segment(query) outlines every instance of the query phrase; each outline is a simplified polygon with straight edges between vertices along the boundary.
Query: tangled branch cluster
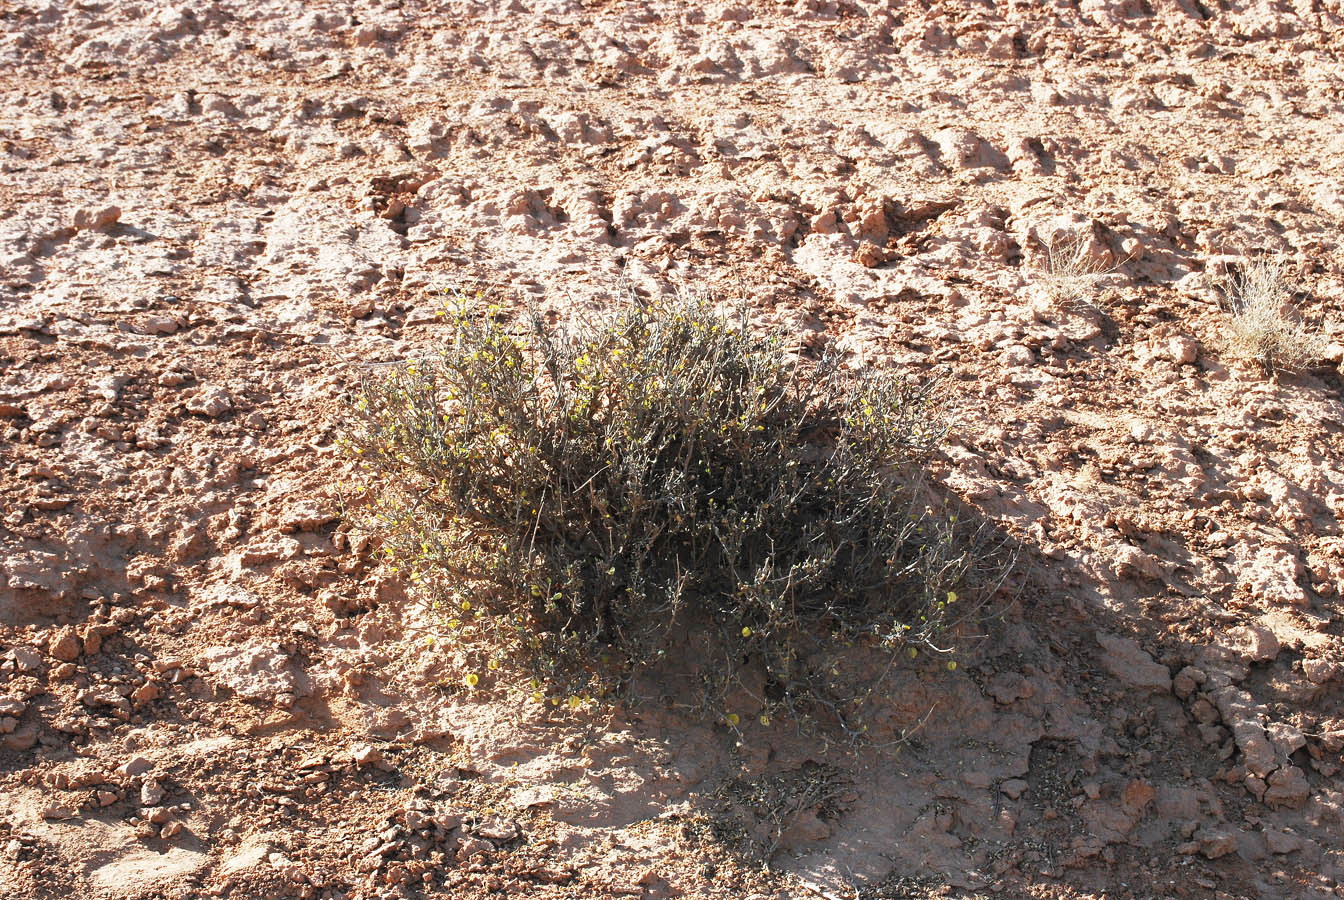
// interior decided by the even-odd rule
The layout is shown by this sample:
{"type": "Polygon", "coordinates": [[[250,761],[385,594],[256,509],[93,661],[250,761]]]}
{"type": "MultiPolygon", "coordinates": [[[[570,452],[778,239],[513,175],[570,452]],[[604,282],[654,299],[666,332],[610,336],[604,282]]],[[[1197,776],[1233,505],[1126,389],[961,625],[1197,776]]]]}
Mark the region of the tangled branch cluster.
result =
{"type": "Polygon", "coordinates": [[[969,559],[955,550],[947,523],[921,511],[916,488],[921,460],[943,435],[927,389],[888,371],[849,372],[834,357],[807,364],[786,350],[778,335],[759,335],[702,299],[680,298],[647,305],[629,299],[606,317],[566,332],[549,326],[536,315],[521,329],[499,311],[461,302],[447,310],[454,337],[434,356],[367,378],[356,404],[359,422],[349,441],[373,486],[372,521],[386,555],[443,614],[449,634],[480,649],[494,668],[505,655],[524,660],[545,678],[585,670],[602,653],[639,663],[666,651],[670,635],[694,622],[732,641],[732,658],[762,663],[776,697],[800,697],[810,690],[809,654],[824,642],[862,640],[891,651],[934,642],[950,618],[969,559]]]}

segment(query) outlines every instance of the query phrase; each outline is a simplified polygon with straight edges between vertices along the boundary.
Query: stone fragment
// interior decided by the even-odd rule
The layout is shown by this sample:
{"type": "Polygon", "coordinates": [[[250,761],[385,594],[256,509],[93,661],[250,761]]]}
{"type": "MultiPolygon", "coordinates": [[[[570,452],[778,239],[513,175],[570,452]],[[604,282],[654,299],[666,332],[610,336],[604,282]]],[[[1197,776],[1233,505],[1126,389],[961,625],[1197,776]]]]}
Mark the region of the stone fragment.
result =
{"type": "Polygon", "coordinates": [[[1303,845],[1303,839],[1291,831],[1272,828],[1264,830],[1264,836],[1270,853],[1280,855],[1291,853],[1301,849],[1303,845]]]}
{"type": "Polygon", "coordinates": [[[1170,673],[1166,667],[1157,662],[1132,639],[1098,631],[1097,640],[1102,650],[1100,661],[1102,666],[1117,679],[1134,688],[1164,694],[1172,689],[1172,681],[1170,673]]]}
{"type": "Polygon", "coordinates": [[[497,842],[508,842],[518,837],[519,833],[518,827],[513,822],[493,816],[483,821],[474,829],[474,833],[480,837],[497,842]]]}
{"type": "Polygon", "coordinates": [[[299,683],[288,657],[278,646],[260,643],[251,643],[241,646],[218,646],[207,649],[202,656],[211,675],[223,686],[245,699],[265,701],[272,701],[280,694],[298,695],[299,683]]]}
{"type": "Polygon", "coordinates": [[[1334,661],[1320,658],[1302,660],[1302,670],[1307,679],[1314,684],[1324,684],[1336,677],[1338,673],[1338,666],[1334,661]]]}
{"type": "Polygon", "coordinates": [[[145,757],[137,755],[124,763],[116,769],[116,772],[123,777],[135,777],[149,772],[153,767],[153,763],[145,757]]]}
{"type": "Polygon", "coordinates": [[[212,385],[204,388],[186,402],[186,409],[190,412],[213,418],[221,416],[233,408],[232,400],[228,392],[222,386],[212,385]]]}
{"type": "Polygon", "coordinates": [[[73,220],[74,228],[82,230],[102,230],[110,227],[119,221],[122,211],[118,206],[111,205],[83,207],[75,212],[73,220]]]}
{"type": "Polygon", "coordinates": [[[382,761],[382,756],[379,750],[370,744],[357,745],[352,749],[351,754],[352,759],[357,766],[361,766],[376,765],[382,761]]]}
{"type": "Polygon", "coordinates": [[[1177,674],[1173,682],[1173,691],[1178,698],[1187,699],[1201,686],[1207,681],[1207,675],[1201,670],[1192,666],[1185,666],[1177,674]]]}
{"type": "Polygon", "coordinates": [[[1233,686],[1228,686],[1213,692],[1212,698],[1225,723],[1231,730],[1237,745],[1243,753],[1246,767],[1248,771],[1263,778],[1278,767],[1278,756],[1266,735],[1261,722],[1261,709],[1250,694],[1233,686]]]}
{"type": "Polygon", "coordinates": [[[1170,339],[1166,348],[1168,357],[1176,365],[1185,365],[1194,363],[1198,356],[1198,344],[1193,338],[1183,335],[1177,335],[1170,339]]]}
{"type": "Polygon", "coordinates": [[[1236,832],[1229,828],[1223,827],[1200,828],[1193,837],[1198,846],[1198,850],[1201,854],[1210,859],[1216,859],[1234,852],[1237,848],[1237,839],[1236,832]]]}
{"type": "Polygon", "coordinates": [[[1295,809],[1302,808],[1310,794],[1310,787],[1302,770],[1296,766],[1288,765],[1268,775],[1268,788],[1264,795],[1264,802],[1272,807],[1281,807],[1295,809]]]}
{"type": "Polygon", "coordinates": [[[161,805],[166,792],[157,779],[147,778],[142,784],[140,792],[140,803],[142,807],[155,807],[161,805]]]}
{"type": "Polygon", "coordinates": [[[42,666],[40,654],[30,646],[21,645],[13,648],[7,655],[13,658],[20,672],[38,672],[42,666]]]}
{"type": "Polygon", "coordinates": [[[295,531],[314,531],[339,517],[319,501],[312,499],[301,499],[285,511],[279,522],[279,528],[282,533],[291,533],[295,531]]]}
{"type": "Polygon", "coordinates": [[[71,626],[65,626],[52,635],[48,645],[48,651],[54,658],[66,662],[72,662],[79,657],[81,646],[75,629],[71,626]]]}
{"type": "Polygon", "coordinates": [[[1277,656],[1280,650],[1279,638],[1268,628],[1258,623],[1232,629],[1229,635],[1235,648],[1246,663],[1263,663],[1272,662],[1277,656]]]}

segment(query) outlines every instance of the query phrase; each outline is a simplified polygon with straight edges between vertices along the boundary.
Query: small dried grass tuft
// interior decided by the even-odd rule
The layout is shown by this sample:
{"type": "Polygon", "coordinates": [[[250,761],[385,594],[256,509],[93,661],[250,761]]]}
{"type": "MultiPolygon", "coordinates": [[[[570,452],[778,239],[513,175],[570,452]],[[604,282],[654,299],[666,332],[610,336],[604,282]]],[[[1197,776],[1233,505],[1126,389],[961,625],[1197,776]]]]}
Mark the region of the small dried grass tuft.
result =
{"type": "Polygon", "coordinates": [[[1306,325],[1295,312],[1293,301],[1294,289],[1283,260],[1260,259],[1229,275],[1223,286],[1231,312],[1226,339],[1227,350],[1234,358],[1259,364],[1265,371],[1299,372],[1320,360],[1327,348],[1324,336],[1306,325]]]}

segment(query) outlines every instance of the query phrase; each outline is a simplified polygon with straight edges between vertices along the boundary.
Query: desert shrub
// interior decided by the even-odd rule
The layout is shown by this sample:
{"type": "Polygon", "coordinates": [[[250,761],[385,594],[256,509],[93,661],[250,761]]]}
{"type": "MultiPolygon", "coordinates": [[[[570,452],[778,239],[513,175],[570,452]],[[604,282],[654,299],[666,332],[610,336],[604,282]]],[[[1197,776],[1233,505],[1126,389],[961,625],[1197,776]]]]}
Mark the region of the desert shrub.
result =
{"type": "Polygon", "coordinates": [[[832,356],[810,364],[787,352],[779,336],[753,333],[743,317],[721,316],[707,300],[683,297],[644,304],[629,298],[603,317],[568,329],[549,326],[534,312],[520,325],[496,307],[480,308],[459,299],[445,313],[453,335],[433,356],[370,373],[355,403],[357,423],[348,440],[370,487],[367,523],[382,541],[382,551],[443,617],[445,635],[467,649],[468,684],[509,657],[534,668],[536,685],[591,669],[604,654],[637,663],[657,658],[680,631],[694,624],[727,641],[729,667],[755,659],[780,697],[806,696],[810,690],[807,658],[817,643],[864,640],[892,654],[934,644],[950,619],[968,559],[957,551],[943,519],[925,512],[919,489],[920,464],[943,433],[927,389],[889,371],[850,372],[832,356]]]}
{"type": "Polygon", "coordinates": [[[1234,358],[1257,363],[1267,371],[1300,371],[1321,358],[1326,348],[1324,336],[1309,328],[1297,317],[1292,304],[1293,289],[1282,261],[1260,259],[1229,275],[1223,286],[1231,314],[1226,337],[1227,350],[1234,358]]]}

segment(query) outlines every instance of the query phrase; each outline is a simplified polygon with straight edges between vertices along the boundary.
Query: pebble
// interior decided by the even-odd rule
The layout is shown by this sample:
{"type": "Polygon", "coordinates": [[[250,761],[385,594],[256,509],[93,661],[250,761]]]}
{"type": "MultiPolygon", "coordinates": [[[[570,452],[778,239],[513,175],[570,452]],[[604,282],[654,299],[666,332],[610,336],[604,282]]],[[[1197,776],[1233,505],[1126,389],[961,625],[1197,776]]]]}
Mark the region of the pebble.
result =
{"type": "Polygon", "coordinates": [[[66,662],[72,662],[79,657],[81,648],[77,634],[72,626],[65,626],[57,631],[52,637],[48,646],[49,653],[57,659],[66,662]]]}
{"type": "Polygon", "coordinates": [[[1328,682],[1337,676],[1339,669],[1338,664],[1332,660],[1317,658],[1302,660],[1302,670],[1307,679],[1314,684],[1321,685],[1328,682]]]}
{"type": "Polygon", "coordinates": [[[155,807],[161,804],[165,796],[165,790],[155,778],[147,778],[141,786],[140,795],[140,802],[143,807],[155,807]]]}
{"type": "Polygon", "coordinates": [[[118,206],[111,205],[83,207],[75,212],[72,225],[77,229],[84,230],[104,230],[117,223],[121,217],[122,211],[118,206]]]}
{"type": "Polygon", "coordinates": [[[353,748],[351,752],[351,757],[354,763],[358,766],[378,765],[382,760],[382,755],[376,747],[368,744],[362,744],[353,748]]]}
{"type": "Polygon", "coordinates": [[[233,402],[227,390],[219,386],[208,386],[203,388],[186,402],[186,409],[190,412],[212,418],[216,418],[225,414],[233,408],[233,402]]]}
{"type": "Polygon", "coordinates": [[[135,777],[149,772],[153,767],[153,763],[147,758],[143,756],[135,756],[121,765],[115,770],[118,774],[124,777],[135,777]]]}
{"type": "Polygon", "coordinates": [[[1151,657],[1135,640],[1098,631],[1097,640],[1102,650],[1100,661],[1103,667],[1122,682],[1133,687],[1157,693],[1165,693],[1171,690],[1172,680],[1169,670],[1151,657]]]}
{"type": "Polygon", "coordinates": [[[1237,847],[1237,839],[1236,834],[1233,830],[1223,827],[1213,827],[1198,830],[1193,837],[1199,853],[1210,859],[1218,859],[1235,851],[1237,847]]]}

